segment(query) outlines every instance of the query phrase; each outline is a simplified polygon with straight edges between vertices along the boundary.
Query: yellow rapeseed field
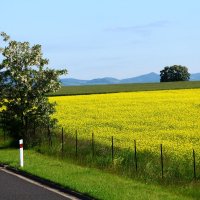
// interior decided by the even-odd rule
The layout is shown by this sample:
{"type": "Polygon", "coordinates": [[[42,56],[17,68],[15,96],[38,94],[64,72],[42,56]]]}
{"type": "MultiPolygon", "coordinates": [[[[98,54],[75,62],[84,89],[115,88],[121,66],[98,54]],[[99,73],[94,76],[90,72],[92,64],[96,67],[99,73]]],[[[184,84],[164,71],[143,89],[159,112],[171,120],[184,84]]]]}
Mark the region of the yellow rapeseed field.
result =
{"type": "Polygon", "coordinates": [[[176,157],[185,157],[192,156],[192,149],[195,149],[200,155],[200,89],[189,89],[187,90],[176,90],[156,91],[107,94],[72,96],[50,97],[50,102],[57,101],[57,111],[55,116],[58,120],[60,125],[64,127],[66,132],[72,134],[77,130],[80,137],[87,139],[91,138],[91,133],[94,132],[95,136],[95,140],[104,144],[109,145],[111,136],[114,136],[115,146],[122,148],[132,148],[136,139],[139,151],[143,151],[147,150],[157,154],[159,153],[160,144],[163,144],[163,151],[176,157]]]}

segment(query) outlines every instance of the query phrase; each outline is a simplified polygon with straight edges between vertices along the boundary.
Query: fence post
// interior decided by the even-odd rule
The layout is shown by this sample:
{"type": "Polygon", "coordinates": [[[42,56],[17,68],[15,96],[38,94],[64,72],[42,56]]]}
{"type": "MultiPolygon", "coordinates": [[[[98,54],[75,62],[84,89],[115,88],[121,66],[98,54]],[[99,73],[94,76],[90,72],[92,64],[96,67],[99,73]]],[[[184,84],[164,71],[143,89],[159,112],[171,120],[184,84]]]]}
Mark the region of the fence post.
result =
{"type": "Polygon", "coordinates": [[[4,143],[5,145],[6,137],[5,124],[4,126],[3,124],[3,131],[4,139],[4,143]]]}
{"type": "Polygon", "coordinates": [[[5,132],[5,117],[3,113],[0,113],[1,115],[0,114],[2,128],[3,130],[4,142],[4,144],[6,139],[5,132]]]}
{"type": "Polygon", "coordinates": [[[76,159],[78,155],[78,140],[77,129],[76,131],[76,159]]]}
{"type": "Polygon", "coordinates": [[[94,133],[92,133],[92,155],[94,158],[94,133]]]}
{"type": "Polygon", "coordinates": [[[195,154],[195,150],[193,148],[193,165],[194,175],[194,179],[196,179],[196,163],[195,154]]]}
{"type": "Polygon", "coordinates": [[[34,120],[34,124],[33,127],[34,125],[33,130],[33,134],[35,138],[36,133],[36,129],[35,118],[34,120]]]}
{"type": "Polygon", "coordinates": [[[112,152],[112,163],[114,160],[114,140],[112,135],[111,141],[112,139],[112,144],[111,148],[112,152]]]}
{"type": "Polygon", "coordinates": [[[137,153],[136,140],[134,140],[134,155],[135,167],[136,173],[137,171],[137,166],[138,168],[137,163],[137,153]]]}
{"type": "Polygon", "coordinates": [[[30,143],[30,135],[28,133],[28,118],[29,117],[25,116],[25,133],[26,137],[25,140],[26,138],[25,143],[28,139],[28,143],[30,143]]]}
{"type": "Polygon", "coordinates": [[[161,160],[161,176],[163,180],[163,174],[164,176],[163,169],[163,152],[162,143],[160,146],[161,160]]]}
{"type": "Polygon", "coordinates": [[[52,144],[51,135],[50,126],[48,124],[48,133],[49,145],[51,148],[52,144]]]}
{"type": "Polygon", "coordinates": [[[62,135],[61,139],[62,145],[61,149],[62,155],[63,157],[64,149],[64,130],[62,126],[62,135]]]}

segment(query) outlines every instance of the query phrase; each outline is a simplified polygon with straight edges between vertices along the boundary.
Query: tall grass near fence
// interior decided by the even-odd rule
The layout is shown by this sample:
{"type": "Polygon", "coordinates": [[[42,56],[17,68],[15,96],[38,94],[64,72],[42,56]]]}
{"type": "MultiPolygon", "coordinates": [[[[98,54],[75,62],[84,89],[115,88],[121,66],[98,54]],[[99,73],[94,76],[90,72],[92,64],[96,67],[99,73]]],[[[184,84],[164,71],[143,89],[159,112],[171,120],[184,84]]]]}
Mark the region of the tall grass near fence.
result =
{"type": "MultiPolygon", "coordinates": [[[[65,160],[66,159],[80,165],[91,167],[99,168],[99,169],[120,175],[136,179],[141,179],[148,182],[164,182],[168,183],[189,182],[193,180],[199,180],[200,176],[200,159],[199,152],[194,149],[190,151],[189,150],[181,160],[179,156],[180,151],[175,146],[173,150],[177,157],[174,157],[171,153],[171,149],[162,144],[158,145],[152,143],[150,147],[143,149],[144,141],[140,140],[129,140],[129,145],[123,148],[119,148],[119,144],[123,142],[127,143],[127,141],[118,139],[114,136],[109,137],[107,136],[98,136],[93,132],[86,135],[82,132],[78,131],[72,132],[63,128],[52,129],[51,127],[38,127],[33,129],[28,129],[29,137],[24,140],[27,147],[34,147],[38,152],[65,160]],[[153,153],[150,149],[154,149],[153,153]]],[[[12,143],[12,139],[6,134],[6,138],[3,130],[0,128],[0,143],[4,148],[12,143]]],[[[178,148],[182,148],[180,143],[178,148]]]]}
{"type": "MultiPolygon", "coordinates": [[[[134,141],[128,141],[133,145],[122,148],[117,147],[117,143],[122,142],[114,137],[103,137],[102,140],[106,140],[104,144],[98,142],[97,137],[94,133],[88,134],[86,138],[81,140],[81,134],[77,131],[74,133],[70,133],[60,128],[60,131],[56,130],[56,132],[52,130],[50,135],[46,135],[41,145],[36,148],[39,152],[59,157],[61,159],[69,159],[74,163],[86,166],[99,168],[100,169],[121,175],[133,178],[140,179],[147,181],[151,181],[171,183],[186,182],[200,179],[200,160],[199,153],[194,150],[192,150],[181,160],[172,156],[171,155],[166,147],[162,144],[153,146],[158,151],[153,153],[147,149],[148,150],[141,149],[142,141],[132,140],[134,141]]],[[[179,153],[177,150],[177,156],[179,153]]]]}

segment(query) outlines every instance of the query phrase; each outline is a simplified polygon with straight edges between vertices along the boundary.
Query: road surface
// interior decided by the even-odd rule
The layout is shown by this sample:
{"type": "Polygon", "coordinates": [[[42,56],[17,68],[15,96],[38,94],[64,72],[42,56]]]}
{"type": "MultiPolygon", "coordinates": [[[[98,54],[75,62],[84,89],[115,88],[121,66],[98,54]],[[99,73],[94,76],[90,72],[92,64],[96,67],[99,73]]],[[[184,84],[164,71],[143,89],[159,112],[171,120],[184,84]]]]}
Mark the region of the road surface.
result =
{"type": "Polygon", "coordinates": [[[73,200],[77,200],[77,198],[74,198],[69,195],[66,194],[47,187],[25,178],[19,175],[17,175],[2,168],[0,168],[0,200],[73,200]]]}

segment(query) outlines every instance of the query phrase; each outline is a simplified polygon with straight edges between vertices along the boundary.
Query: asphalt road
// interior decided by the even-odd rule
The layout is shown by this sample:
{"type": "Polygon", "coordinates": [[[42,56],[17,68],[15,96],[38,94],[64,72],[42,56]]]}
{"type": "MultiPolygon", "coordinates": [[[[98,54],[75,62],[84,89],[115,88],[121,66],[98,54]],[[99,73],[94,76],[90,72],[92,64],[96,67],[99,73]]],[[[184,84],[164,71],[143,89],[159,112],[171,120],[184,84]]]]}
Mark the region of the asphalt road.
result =
{"type": "Polygon", "coordinates": [[[7,173],[0,168],[0,200],[69,200],[74,198],[68,198],[54,192],[50,191],[47,189],[31,183],[16,176],[12,174],[7,173]]]}

